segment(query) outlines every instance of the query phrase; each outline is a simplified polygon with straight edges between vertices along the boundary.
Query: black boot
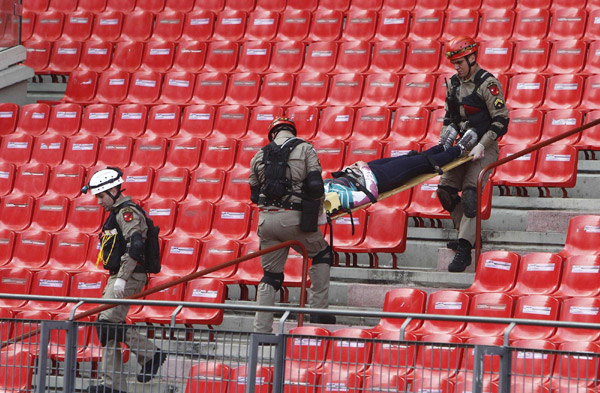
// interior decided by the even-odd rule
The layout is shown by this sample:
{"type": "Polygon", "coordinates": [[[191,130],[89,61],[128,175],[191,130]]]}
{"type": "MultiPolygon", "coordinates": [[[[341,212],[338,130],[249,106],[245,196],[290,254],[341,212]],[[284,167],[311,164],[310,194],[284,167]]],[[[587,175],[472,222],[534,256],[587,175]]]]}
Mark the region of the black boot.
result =
{"type": "Polygon", "coordinates": [[[457,240],[451,240],[447,242],[446,245],[447,248],[452,250],[455,251],[457,250],[459,245],[459,241],[457,240]]]}
{"type": "Polygon", "coordinates": [[[465,271],[467,267],[471,264],[471,251],[472,247],[469,241],[462,238],[458,240],[458,247],[455,256],[453,260],[448,267],[448,272],[461,272],[465,271]]]}
{"type": "Polygon", "coordinates": [[[154,355],[152,359],[149,360],[143,365],[141,370],[137,377],[138,382],[143,383],[147,382],[153,378],[156,374],[161,366],[165,361],[167,357],[167,353],[162,352],[160,348],[154,355]]]}
{"type": "Polygon", "coordinates": [[[88,388],[87,392],[90,393],[126,393],[126,392],[118,390],[106,385],[90,385],[88,388]]]}
{"type": "Polygon", "coordinates": [[[310,323],[321,324],[335,324],[336,322],[336,317],[333,315],[327,315],[309,314],[309,321],[310,323]]]}

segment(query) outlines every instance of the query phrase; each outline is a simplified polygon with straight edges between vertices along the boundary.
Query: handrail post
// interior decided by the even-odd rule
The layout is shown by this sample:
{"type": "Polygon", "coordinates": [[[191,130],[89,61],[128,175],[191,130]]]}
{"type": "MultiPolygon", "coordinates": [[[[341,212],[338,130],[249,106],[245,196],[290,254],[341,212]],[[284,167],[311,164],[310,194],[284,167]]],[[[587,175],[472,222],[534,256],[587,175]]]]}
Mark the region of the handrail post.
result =
{"type": "Polygon", "coordinates": [[[478,176],[477,185],[476,222],[475,260],[476,264],[481,253],[481,222],[482,188],[483,178],[487,172],[496,167],[520,157],[533,151],[538,150],[546,146],[580,132],[600,124],[600,118],[599,118],[581,126],[570,130],[546,140],[532,145],[510,156],[506,157],[488,165],[481,170],[478,176]]]}

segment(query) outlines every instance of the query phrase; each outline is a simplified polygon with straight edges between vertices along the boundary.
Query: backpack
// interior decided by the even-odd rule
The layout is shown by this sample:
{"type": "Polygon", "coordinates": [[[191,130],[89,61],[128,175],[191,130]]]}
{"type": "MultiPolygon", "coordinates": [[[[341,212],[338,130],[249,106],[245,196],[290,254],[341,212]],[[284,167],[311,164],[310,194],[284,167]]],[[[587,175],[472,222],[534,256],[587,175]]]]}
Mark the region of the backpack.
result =
{"type": "Polygon", "coordinates": [[[298,145],[305,142],[302,138],[290,138],[281,145],[277,145],[274,141],[262,148],[263,154],[264,172],[265,180],[261,190],[267,199],[275,201],[281,200],[285,196],[290,194],[292,186],[291,178],[286,177],[286,170],[288,166],[288,161],[291,151],[298,145]]]}
{"type": "Polygon", "coordinates": [[[143,214],[146,220],[147,228],[147,236],[145,242],[145,254],[143,263],[147,273],[159,273],[161,269],[160,246],[159,234],[160,228],[154,225],[152,220],[141,207],[132,202],[130,203],[124,203],[122,207],[129,206],[134,207],[143,214]]]}

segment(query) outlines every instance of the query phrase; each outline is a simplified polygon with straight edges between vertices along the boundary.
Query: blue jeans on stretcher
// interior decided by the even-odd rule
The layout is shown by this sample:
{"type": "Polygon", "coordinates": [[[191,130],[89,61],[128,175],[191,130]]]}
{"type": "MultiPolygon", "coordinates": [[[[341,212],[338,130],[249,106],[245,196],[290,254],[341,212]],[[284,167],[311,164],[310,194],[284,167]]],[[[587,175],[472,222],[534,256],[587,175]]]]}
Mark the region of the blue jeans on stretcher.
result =
{"type": "Polygon", "coordinates": [[[460,156],[461,152],[459,146],[454,146],[445,151],[442,145],[437,145],[425,151],[414,155],[407,155],[380,159],[368,162],[368,164],[376,178],[379,192],[382,193],[402,186],[405,182],[418,175],[426,173],[434,173],[434,169],[426,155],[429,155],[432,160],[440,167],[444,166],[460,156]]]}

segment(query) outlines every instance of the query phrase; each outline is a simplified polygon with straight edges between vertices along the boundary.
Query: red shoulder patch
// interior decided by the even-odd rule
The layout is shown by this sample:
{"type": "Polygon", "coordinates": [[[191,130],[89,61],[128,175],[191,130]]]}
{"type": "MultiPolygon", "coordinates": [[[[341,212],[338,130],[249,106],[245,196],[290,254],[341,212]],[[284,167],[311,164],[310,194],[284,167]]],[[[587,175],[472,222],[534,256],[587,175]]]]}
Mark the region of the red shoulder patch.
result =
{"type": "Polygon", "coordinates": [[[498,86],[496,84],[492,84],[488,87],[492,95],[496,96],[498,95],[500,91],[498,86]]]}
{"type": "Polygon", "coordinates": [[[124,209],[122,213],[123,219],[126,222],[131,222],[133,219],[133,212],[131,209],[127,208],[125,209],[124,209]]]}

